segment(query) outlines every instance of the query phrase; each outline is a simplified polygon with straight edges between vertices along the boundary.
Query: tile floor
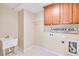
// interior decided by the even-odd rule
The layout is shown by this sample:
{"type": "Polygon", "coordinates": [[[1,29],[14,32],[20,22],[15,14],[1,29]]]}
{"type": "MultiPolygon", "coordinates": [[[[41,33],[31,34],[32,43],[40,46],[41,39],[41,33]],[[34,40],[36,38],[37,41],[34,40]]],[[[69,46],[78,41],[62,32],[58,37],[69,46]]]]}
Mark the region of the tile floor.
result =
{"type": "Polygon", "coordinates": [[[20,51],[17,51],[16,55],[14,54],[10,54],[9,56],[57,56],[57,55],[48,51],[41,47],[35,46],[33,47],[26,52],[24,53],[20,51]]]}

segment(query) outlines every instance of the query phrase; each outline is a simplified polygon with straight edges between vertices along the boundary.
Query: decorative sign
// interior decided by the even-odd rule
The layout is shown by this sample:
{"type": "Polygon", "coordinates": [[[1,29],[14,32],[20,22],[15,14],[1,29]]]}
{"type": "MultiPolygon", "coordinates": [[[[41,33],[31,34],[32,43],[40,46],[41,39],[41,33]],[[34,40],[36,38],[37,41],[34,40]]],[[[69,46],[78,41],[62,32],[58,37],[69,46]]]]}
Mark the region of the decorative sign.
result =
{"type": "Polygon", "coordinates": [[[55,33],[57,32],[61,33],[59,32],[64,33],[78,33],[78,27],[68,26],[52,26],[49,28],[49,32],[55,33]]]}

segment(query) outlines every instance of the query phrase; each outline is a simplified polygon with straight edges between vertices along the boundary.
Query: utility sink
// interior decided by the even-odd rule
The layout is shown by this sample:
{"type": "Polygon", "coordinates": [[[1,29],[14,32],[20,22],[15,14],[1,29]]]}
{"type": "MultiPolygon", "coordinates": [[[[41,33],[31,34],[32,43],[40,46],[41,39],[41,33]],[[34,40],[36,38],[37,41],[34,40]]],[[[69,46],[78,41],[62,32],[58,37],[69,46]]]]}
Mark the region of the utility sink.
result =
{"type": "Polygon", "coordinates": [[[1,55],[7,55],[12,52],[15,53],[15,47],[17,46],[17,38],[0,38],[0,53],[2,53],[1,55]],[[11,50],[11,49],[13,49],[11,50]],[[8,50],[6,51],[6,50],[8,50]],[[8,52],[7,52],[8,51],[8,52]]]}
{"type": "Polygon", "coordinates": [[[0,44],[2,45],[3,49],[9,48],[10,47],[18,45],[17,44],[17,39],[15,38],[5,38],[0,40],[0,44]]]}

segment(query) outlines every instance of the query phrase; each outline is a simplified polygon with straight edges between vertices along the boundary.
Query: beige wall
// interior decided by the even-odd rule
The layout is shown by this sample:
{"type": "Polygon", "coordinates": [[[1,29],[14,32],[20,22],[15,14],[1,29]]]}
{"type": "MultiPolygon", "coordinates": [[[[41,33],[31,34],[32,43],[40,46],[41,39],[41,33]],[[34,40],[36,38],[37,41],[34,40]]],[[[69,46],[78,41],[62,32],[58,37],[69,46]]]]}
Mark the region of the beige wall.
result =
{"type": "MultiPolygon", "coordinates": [[[[49,34],[51,34],[49,32],[45,32],[44,29],[45,28],[47,27],[44,27],[44,12],[43,11],[37,14],[36,15],[36,20],[35,25],[36,23],[36,29],[35,27],[36,31],[35,29],[36,33],[35,37],[36,35],[36,40],[35,41],[37,45],[47,48],[53,51],[59,52],[59,53],[67,55],[68,51],[67,48],[68,50],[68,43],[67,45],[68,40],[78,40],[79,42],[79,34],[71,34],[57,33],[53,33],[53,37],[51,38],[49,34]],[[65,41],[65,43],[63,44],[60,42],[65,41]]],[[[76,25],[77,26],[79,27],[79,25],[76,25]]],[[[74,26],[75,26],[75,25],[71,25],[74,26]]]]}
{"type": "Polygon", "coordinates": [[[22,10],[18,12],[18,44],[19,48],[24,49],[24,10],[22,10]]]}
{"type": "Polygon", "coordinates": [[[34,38],[35,31],[35,27],[33,22],[34,20],[34,14],[33,14],[30,12],[26,10],[24,12],[24,44],[26,51],[28,47],[29,48],[34,45],[34,40],[35,36],[34,38]]]}
{"type": "Polygon", "coordinates": [[[17,37],[18,35],[18,17],[17,12],[16,12],[9,8],[4,6],[0,6],[0,38],[3,37],[5,37],[7,35],[14,36],[12,37],[17,37]]]}
{"type": "Polygon", "coordinates": [[[19,16],[18,23],[19,21],[18,25],[19,25],[18,29],[19,33],[18,31],[18,36],[19,40],[18,38],[19,47],[22,49],[24,50],[22,51],[25,51],[33,45],[34,45],[34,28],[35,30],[33,22],[34,16],[35,15],[31,13],[26,10],[21,10],[23,11],[19,11],[18,16],[19,16]]]}

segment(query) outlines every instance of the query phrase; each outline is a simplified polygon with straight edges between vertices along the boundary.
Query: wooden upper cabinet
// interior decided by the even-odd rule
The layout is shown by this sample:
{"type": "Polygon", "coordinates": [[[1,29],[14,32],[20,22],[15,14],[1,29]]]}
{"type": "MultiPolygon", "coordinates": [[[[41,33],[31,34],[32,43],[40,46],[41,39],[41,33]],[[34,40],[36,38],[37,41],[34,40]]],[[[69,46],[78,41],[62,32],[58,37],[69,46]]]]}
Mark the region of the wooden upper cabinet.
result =
{"type": "Polygon", "coordinates": [[[76,23],[77,24],[78,23],[77,16],[77,4],[73,4],[73,23],[75,24],[76,23]]]}
{"type": "Polygon", "coordinates": [[[73,5],[73,24],[79,24],[79,4],[75,3],[73,5]]]}
{"type": "Polygon", "coordinates": [[[77,5],[77,19],[79,25],[79,2],[77,5]]]}
{"type": "Polygon", "coordinates": [[[77,19],[79,25],[79,2],[77,5],[77,19]]]}
{"type": "Polygon", "coordinates": [[[55,4],[55,5],[52,4],[44,8],[44,20],[45,18],[44,23],[45,25],[58,24],[59,24],[59,4],[55,4]]]}
{"type": "Polygon", "coordinates": [[[60,7],[59,9],[60,5],[58,4],[55,5],[54,6],[53,4],[51,13],[52,15],[52,24],[59,24],[60,23],[60,19],[59,21],[60,18],[59,15],[60,15],[59,11],[60,13],[60,7]]]}
{"type": "Polygon", "coordinates": [[[58,24],[79,24],[79,4],[77,3],[62,3],[58,4],[52,4],[45,7],[44,8],[44,21],[45,25],[58,24]]]}
{"type": "Polygon", "coordinates": [[[45,8],[44,11],[44,20],[45,18],[44,23],[46,25],[51,25],[52,23],[52,16],[51,11],[52,9],[51,8],[53,7],[49,6],[45,8]]]}
{"type": "Polygon", "coordinates": [[[66,3],[62,4],[60,4],[60,10],[61,8],[60,15],[60,23],[63,24],[71,24],[72,22],[72,4],[66,3]]]}

